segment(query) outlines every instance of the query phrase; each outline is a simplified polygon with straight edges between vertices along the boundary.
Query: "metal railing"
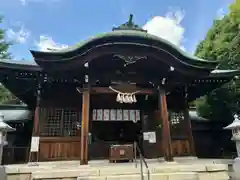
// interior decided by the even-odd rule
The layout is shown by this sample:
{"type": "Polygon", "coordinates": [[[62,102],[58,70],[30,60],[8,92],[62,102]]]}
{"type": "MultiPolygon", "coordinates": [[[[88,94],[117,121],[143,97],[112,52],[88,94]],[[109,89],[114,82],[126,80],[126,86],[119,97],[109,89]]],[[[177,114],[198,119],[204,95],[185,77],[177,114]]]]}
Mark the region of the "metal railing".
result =
{"type": "Polygon", "coordinates": [[[144,180],[143,165],[144,164],[147,171],[147,180],[150,180],[150,173],[148,165],[143,155],[142,154],[142,153],[136,141],[134,143],[134,152],[135,166],[137,169],[137,163],[138,165],[137,160],[137,151],[139,154],[140,164],[141,176],[141,180],[144,180]]]}

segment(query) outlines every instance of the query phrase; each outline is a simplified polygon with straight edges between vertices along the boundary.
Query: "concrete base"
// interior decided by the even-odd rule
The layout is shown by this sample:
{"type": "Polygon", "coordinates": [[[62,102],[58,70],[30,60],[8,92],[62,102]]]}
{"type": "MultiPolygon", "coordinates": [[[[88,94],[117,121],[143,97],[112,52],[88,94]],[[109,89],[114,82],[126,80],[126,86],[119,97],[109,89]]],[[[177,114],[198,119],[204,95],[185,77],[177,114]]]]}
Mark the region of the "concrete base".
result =
{"type": "MultiPolygon", "coordinates": [[[[60,162],[43,163],[39,163],[39,166],[19,165],[12,165],[6,166],[7,178],[9,180],[67,180],[84,180],[88,179],[97,180],[137,180],[141,179],[140,166],[135,167],[135,163],[124,163],[110,164],[105,161],[99,161],[89,162],[89,166],[80,166],[78,161],[69,161],[64,163],[60,162]]],[[[221,164],[213,163],[212,160],[189,160],[173,163],[166,163],[152,160],[148,162],[150,177],[151,180],[159,179],[164,180],[229,180],[228,171],[228,166],[225,164],[221,164]]],[[[144,178],[147,179],[147,170],[144,166],[144,178]]]]}
{"type": "Polygon", "coordinates": [[[4,166],[0,165],[0,179],[3,180],[7,180],[7,176],[4,166]]]}
{"type": "Polygon", "coordinates": [[[235,157],[233,164],[233,168],[235,175],[234,179],[235,178],[236,179],[240,179],[240,157],[236,158],[235,157]]]}

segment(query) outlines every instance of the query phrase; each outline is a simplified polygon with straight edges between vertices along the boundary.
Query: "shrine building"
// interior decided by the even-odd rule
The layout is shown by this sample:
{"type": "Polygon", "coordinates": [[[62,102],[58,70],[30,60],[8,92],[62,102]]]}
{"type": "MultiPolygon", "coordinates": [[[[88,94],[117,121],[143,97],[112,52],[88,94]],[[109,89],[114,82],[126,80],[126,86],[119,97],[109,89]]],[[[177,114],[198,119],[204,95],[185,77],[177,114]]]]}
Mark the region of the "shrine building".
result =
{"type": "Polygon", "coordinates": [[[206,94],[232,80],[240,73],[234,70],[217,70],[218,62],[200,59],[187,54],[166,40],[150,34],[132,22],[132,14],[128,22],[112,29],[112,31],[89,39],[69,48],[45,52],[30,50],[35,62],[34,64],[13,63],[9,61],[0,61],[0,82],[16,96],[26,104],[30,110],[34,110],[34,116],[31,147],[28,161],[80,160],[81,164],[87,164],[89,160],[104,159],[115,160],[111,148],[126,148],[119,156],[128,154],[128,159],[132,160],[132,152],[134,141],[145,158],[156,158],[163,157],[167,161],[173,161],[173,156],[195,156],[195,149],[189,117],[189,103],[197,98],[206,94]]]}

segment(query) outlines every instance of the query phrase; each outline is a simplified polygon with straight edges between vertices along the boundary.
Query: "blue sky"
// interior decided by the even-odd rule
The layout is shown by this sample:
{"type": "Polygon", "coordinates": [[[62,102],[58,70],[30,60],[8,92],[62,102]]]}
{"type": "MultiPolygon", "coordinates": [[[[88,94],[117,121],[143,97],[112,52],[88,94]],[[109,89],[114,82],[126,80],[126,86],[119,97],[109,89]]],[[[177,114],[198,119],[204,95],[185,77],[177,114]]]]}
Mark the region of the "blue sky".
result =
{"type": "Polygon", "coordinates": [[[112,27],[126,22],[130,13],[134,14],[134,22],[146,28],[148,32],[167,39],[191,54],[194,50],[196,45],[205,35],[212,23],[214,19],[219,18],[227,11],[228,5],[234,0],[86,0],[0,0],[0,12],[4,17],[4,23],[0,26],[6,29],[6,39],[16,42],[10,49],[15,59],[19,60],[23,59],[30,60],[32,59],[29,49],[33,49],[46,50],[46,48],[62,48],[73,45],[78,42],[100,33],[111,31],[112,27]]]}

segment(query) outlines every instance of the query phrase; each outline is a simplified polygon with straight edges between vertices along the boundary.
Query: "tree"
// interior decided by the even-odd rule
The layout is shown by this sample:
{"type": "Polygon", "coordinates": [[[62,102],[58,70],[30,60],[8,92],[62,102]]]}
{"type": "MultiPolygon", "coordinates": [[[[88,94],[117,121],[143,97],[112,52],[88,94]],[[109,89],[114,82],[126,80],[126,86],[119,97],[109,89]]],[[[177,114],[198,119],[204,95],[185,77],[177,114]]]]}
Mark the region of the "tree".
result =
{"type": "MultiPolygon", "coordinates": [[[[196,49],[195,55],[201,58],[211,60],[215,60],[219,61],[218,69],[236,69],[240,70],[240,0],[236,0],[229,8],[229,13],[222,18],[214,21],[212,26],[207,33],[205,39],[199,43],[196,49]]],[[[235,113],[240,113],[240,81],[239,79],[235,81],[232,81],[220,88],[215,90],[211,93],[200,100],[196,102],[197,109],[202,116],[215,120],[227,120],[232,121],[232,115],[235,113]]]]}
{"type": "MultiPolygon", "coordinates": [[[[5,30],[1,29],[0,30],[0,60],[5,59],[10,59],[11,57],[10,53],[8,51],[11,44],[5,41],[4,34],[5,36],[5,30]]],[[[13,97],[13,96],[1,83],[0,86],[0,103],[3,103],[12,99],[13,97]]],[[[1,16],[0,18],[0,22],[1,24],[3,19],[1,16]]]]}
{"type": "MultiPolygon", "coordinates": [[[[8,51],[9,47],[10,47],[10,43],[6,42],[4,36],[5,38],[5,30],[1,29],[0,30],[0,59],[9,59],[11,57],[8,51]]],[[[0,25],[2,22],[3,18],[0,16],[0,25]]]]}

